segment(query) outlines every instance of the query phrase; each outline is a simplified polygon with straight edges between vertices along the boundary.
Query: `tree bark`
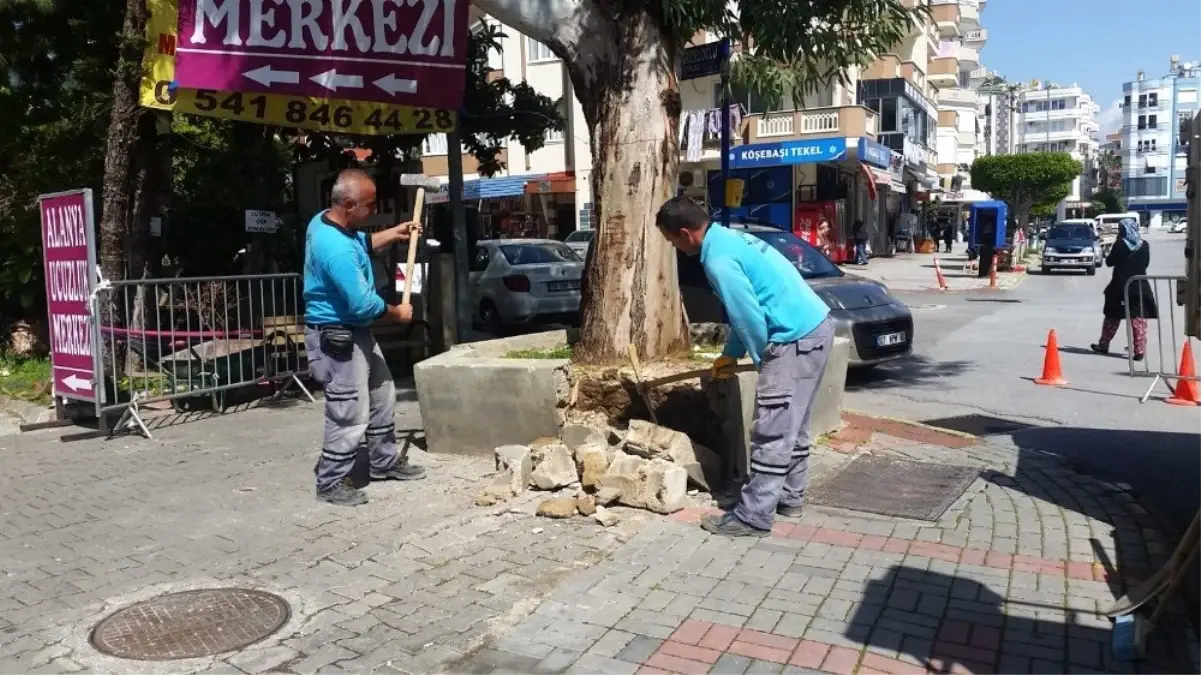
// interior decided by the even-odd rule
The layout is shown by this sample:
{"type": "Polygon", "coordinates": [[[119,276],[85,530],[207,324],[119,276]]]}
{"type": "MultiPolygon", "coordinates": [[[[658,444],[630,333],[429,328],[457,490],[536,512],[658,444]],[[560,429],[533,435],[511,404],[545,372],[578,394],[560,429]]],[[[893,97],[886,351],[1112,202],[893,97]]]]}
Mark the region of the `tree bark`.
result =
{"type": "Polygon", "coordinates": [[[688,349],[689,333],[679,291],[675,251],[656,229],[653,216],[661,204],[674,195],[679,160],[678,133],[681,103],[675,72],[677,45],[637,3],[607,3],[600,0],[478,0],[477,5],[507,25],[547,44],[565,63],[587,120],[593,154],[591,181],[597,233],[590,250],[583,286],[581,339],[572,352],[574,361],[600,363],[625,360],[632,344],[643,359],[659,358],[688,349]]]}
{"type": "Polygon", "coordinates": [[[577,57],[568,67],[589,128],[593,157],[591,180],[598,233],[591,248],[585,274],[581,312],[581,339],[573,352],[578,361],[609,362],[626,358],[631,344],[643,358],[662,357],[688,348],[689,338],[679,290],[675,250],[658,232],[653,218],[659,206],[674,195],[679,160],[678,135],[681,101],[674,69],[674,47],[646,13],[639,13],[605,21],[607,31],[593,24],[577,48],[577,57]]]}
{"type": "Polygon", "coordinates": [[[112,108],[107,134],[101,204],[101,217],[98,225],[100,266],[106,279],[115,280],[125,278],[127,271],[125,237],[129,231],[134,209],[135,148],[139,137],[138,120],[142,111],[137,104],[147,12],[144,0],[127,0],[118,60],[114,76],[112,108]]]}

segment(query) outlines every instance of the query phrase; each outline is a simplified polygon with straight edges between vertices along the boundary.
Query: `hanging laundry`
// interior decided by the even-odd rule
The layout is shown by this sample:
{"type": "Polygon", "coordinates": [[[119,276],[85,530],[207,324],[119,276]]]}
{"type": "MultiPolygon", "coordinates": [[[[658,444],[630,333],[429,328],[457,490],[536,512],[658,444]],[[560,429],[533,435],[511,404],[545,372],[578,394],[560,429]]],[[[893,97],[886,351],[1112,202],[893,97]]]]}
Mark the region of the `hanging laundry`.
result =
{"type": "Polygon", "coordinates": [[[706,111],[694,111],[689,113],[689,119],[687,143],[686,148],[686,161],[691,162],[696,162],[701,160],[704,129],[704,123],[706,111]]]}

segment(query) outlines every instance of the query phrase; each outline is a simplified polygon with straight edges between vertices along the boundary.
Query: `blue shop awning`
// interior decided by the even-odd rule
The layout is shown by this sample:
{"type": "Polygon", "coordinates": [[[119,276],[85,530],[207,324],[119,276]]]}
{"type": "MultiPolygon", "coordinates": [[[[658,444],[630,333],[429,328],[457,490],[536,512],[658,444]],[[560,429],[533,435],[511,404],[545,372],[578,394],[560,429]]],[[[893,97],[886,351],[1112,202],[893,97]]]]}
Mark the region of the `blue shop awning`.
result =
{"type": "MultiPolygon", "coordinates": [[[[464,201],[468,202],[494,198],[516,197],[525,194],[527,183],[540,181],[545,178],[546,174],[531,174],[529,175],[507,176],[494,178],[472,179],[464,182],[463,197],[464,201]]],[[[438,192],[427,194],[426,203],[431,204],[447,203],[449,199],[449,185],[443,182],[438,192]]]]}
{"type": "Polygon", "coordinates": [[[1187,201],[1165,201],[1163,202],[1154,202],[1132,203],[1128,205],[1129,210],[1137,212],[1144,211],[1155,211],[1180,212],[1187,211],[1187,201]]]}

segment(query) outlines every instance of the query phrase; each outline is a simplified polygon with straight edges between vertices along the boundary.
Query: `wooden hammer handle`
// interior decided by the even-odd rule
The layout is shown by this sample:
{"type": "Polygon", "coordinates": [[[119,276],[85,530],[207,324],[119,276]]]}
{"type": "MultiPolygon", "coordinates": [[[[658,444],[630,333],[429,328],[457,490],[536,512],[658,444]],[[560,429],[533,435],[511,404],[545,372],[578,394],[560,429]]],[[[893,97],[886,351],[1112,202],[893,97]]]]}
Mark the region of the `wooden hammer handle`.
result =
{"type": "MultiPolygon", "coordinates": [[[[703,368],[694,370],[682,372],[643,382],[643,387],[648,389],[688,380],[693,379],[698,379],[709,374],[712,368],[703,368]]],[[[738,364],[731,370],[736,373],[753,371],[756,367],[752,364],[738,364]]]]}
{"type": "MultiPolygon", "coordinates": [[[[410,304],[415,261],[419,240],[420,231],[416,232],[411,232],[408,245],[405,275],[405,283],[402,296],[402,304],[410,304]]],[[[418,187],[416,193],[412,221],[421,226],[422,213],[425,199],[425,188],[418,187]]]]}

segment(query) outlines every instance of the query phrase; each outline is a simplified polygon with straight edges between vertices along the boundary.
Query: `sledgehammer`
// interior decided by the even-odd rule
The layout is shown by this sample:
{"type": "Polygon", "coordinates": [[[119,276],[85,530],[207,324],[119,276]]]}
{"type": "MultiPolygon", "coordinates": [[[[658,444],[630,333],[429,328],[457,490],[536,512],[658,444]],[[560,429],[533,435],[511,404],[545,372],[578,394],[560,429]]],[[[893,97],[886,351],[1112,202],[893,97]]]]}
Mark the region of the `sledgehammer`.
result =
{"type": "MultiPolygon", "coordinates": [[[[441,184],[438,179],[424,174],[401,174],[399,178],[400,186],[417,187],[414,204],[412,220],[422,226],[422,215],[425,199],[426,190],[436,191],[440,189],[441,184]]],[[[405,282],[401,304],[410,304],[412,283],[418,240],[420,232],[410,233],[405,272],[405,282]]]]}

